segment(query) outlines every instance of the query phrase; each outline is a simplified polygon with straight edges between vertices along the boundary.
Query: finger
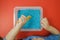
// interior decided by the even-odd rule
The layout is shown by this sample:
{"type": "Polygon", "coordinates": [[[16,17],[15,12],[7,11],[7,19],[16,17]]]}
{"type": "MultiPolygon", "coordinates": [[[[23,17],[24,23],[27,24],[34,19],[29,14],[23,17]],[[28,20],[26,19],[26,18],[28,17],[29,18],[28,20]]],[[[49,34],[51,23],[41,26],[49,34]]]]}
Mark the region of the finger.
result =
{"type": "Polygon", "coordinates": [[[26,22],[26,18],[23,14],[21,18],[22,20],[22,22],[26,22]]]}
{"type": "Polygon", "coordinates": [[[22,16],[18,19],[17,23],[22,23],[23,22],[22,19],[23,19],[22,16]]]}
{"type": "Polygon", "coordinates": [[[43,18],[41,21],[41,24],[42,22],[45,26],[49,25],[47,18],[43,18]]]}
{"type": "Polygon", "coordinates": [[[40,25],[44,28],[45,28],[45,25],[43,24],[40,25]]]}
{"type": "Polygon", "coordinates": [[[17,25],[22,23],[21,18],[21,17],[17,20],[15,25],[17,25]]]}
{"type": "Polygon", "coordinates": [[[42,24],[46,26],[47,25],[46,22],[45,23],[42,19],[41,24],[42,24]]]}
{"type": "Polygon", "coordinates": [[[43,18],[42,21],[46,23],[47,25],[48,23],[48,22],[47,18],[43,18]]]}
{"type": "Polygon", "coordinates": [[[45,18],[46,23],[48,23],[48,20],[45,16],[44,20],[45,18]]]}
{"type": "Polygon", "coordinates": [[[21,16],[16,22],[16,24],[20,22],[21,22],[21,16]]]}
{"type": "Polygon", "coordinates": [[[21,22],[22,24],[22,16],[21,16],[18,21],[19,21],[19,24],[21,22]]]}

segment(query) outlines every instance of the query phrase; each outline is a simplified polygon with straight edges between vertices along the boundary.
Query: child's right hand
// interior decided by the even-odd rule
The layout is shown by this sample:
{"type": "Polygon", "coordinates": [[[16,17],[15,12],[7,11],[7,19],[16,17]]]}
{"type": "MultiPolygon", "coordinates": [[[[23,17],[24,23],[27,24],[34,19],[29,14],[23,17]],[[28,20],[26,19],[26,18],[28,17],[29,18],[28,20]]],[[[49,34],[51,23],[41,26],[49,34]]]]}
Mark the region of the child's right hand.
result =
{"type": "Polygon", "coordinates": [[[22,26],[28,21],[30,21],[28,20],[32,17],[30,16],[25,17],[23,14],[19,19],[16,24],[18,26],[22,26]]]}
{"type": "Polygon", "coordinates": [[[16,26],[23,26],[26,22],[27,21],[25,16],[23,14],[18,20],[16,23],[16,26]]]}

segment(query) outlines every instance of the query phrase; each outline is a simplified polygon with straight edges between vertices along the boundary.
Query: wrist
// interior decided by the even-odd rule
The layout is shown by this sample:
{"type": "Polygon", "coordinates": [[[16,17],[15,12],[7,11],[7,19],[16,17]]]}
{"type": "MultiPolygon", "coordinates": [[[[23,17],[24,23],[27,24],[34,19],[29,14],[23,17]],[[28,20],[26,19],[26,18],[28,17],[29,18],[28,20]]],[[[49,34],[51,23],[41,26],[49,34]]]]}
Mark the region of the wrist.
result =
{"type": "Polygon", "coordinates": [[[45,28],[44,29],[48,31],[51,30],[51,26],[49,25],[45,28]]]}

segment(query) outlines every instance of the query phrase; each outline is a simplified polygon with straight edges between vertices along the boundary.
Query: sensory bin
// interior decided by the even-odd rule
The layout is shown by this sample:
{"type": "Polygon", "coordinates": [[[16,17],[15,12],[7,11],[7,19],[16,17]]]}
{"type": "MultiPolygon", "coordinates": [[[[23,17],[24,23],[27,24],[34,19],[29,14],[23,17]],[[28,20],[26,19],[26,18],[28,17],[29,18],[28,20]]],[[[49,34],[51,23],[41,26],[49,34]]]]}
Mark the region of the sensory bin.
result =
{"type": "Polygon", "coordinates": [[[40,9],[21,9],[23,10],[18,10],[17,18],[18,17],[19,18],[22,16],[20,15],[25,15],[27,18],[27,16],[31,16],[31,19],[28,21],[27,22],[22,28],[23,29],[32,29],[36,30],[41,29],[41,24],[40,23],[41,17],[41,13],[40,9]]]}

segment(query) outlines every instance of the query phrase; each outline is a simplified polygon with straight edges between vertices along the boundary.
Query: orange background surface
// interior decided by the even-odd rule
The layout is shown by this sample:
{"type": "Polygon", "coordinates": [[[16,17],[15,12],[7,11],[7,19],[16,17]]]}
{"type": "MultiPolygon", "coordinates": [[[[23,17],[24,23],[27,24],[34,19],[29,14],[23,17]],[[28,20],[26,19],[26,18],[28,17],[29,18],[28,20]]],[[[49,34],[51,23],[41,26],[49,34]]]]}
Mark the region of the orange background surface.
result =
{"type": "MultiPolygon", "coordinates": [[[[60,0],[0,0],[0,36],[5,37],[8,32],[13,28],[13,19],[14,7],[19,6],[41,6],[43,9],[43,16],[48,18],[50,25],[54,26],[56,28],[60,31],[60,0]]],[[[49,34],[49,32],[43,29],[43,30],[39,32],[40,31],[30,32],[20,32],[18,33],[17,38],[23,38],[28,36],[35,35],[45,36],[49,34]]]]}

